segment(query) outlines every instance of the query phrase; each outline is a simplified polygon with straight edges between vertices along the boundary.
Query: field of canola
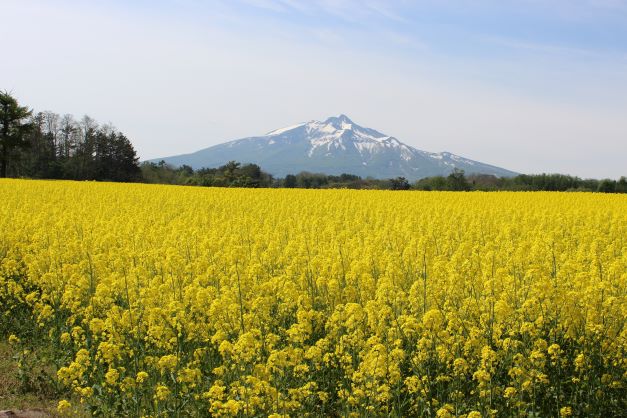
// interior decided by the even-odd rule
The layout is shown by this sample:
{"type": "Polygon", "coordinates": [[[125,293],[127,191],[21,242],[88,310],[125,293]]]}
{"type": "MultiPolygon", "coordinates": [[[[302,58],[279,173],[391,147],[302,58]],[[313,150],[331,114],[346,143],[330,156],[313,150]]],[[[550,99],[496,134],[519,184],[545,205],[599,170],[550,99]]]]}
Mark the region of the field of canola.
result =
{"type": "Polygon", "coordinates": [[[93,413],[108,416],[375,416],[476,417],[625,416],[627,409],[627,196],[583,193],[485,193],[218,189],[152,185],[0,180],[0,292],[2,337],[26,349],[42,338],[52,349],[56,378],[70,396],[58,404],[61,412],[81,404],[93,413]]]}

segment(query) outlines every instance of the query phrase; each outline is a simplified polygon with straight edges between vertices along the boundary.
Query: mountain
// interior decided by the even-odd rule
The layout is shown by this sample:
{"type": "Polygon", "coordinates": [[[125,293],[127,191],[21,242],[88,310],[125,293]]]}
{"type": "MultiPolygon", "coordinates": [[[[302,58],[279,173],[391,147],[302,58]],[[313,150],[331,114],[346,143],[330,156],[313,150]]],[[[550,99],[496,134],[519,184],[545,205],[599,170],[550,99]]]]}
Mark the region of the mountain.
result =
{"type": "Polygon", "coordinates": [[[388,178],[403,176],[409,180],[413,180],[436,175],[447,175],[455,168],[463,170],[468,174],[492,174],[498,176],[513,176],[517,173],[501,168],[464,158],[447,152],[433,153],[419,150],[375,130],[359,126],[344,115],[320,121],[312,121],[275,130],[261,136],[244,138],[209,147],[193,153],[151,160],[155,162],[163,160],[167,163],[175,166],[188,165],[196,169],[205,167],[210,168],[217,167],[233,160],[241,162],[258,164],[263,170],[280,177],[305,171],[338,175],[344,173],[355,174],[363,177],[388,178]]]}

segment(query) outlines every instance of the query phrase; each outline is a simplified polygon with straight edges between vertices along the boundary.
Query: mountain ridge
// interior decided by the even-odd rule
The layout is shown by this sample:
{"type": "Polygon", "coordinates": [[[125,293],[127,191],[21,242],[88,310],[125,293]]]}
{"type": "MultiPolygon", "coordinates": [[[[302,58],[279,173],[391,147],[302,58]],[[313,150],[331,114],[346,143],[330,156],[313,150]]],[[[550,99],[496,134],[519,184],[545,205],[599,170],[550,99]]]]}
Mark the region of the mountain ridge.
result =
{"type": "Polygon", "coordinates": [[[510,170],[468,159],[449,152],[434,153],[420,150],[406,144],[392,136],[386,135],[374,129],[363,127],[353,122],[347,115],[331,116],[322,122],[314,120],[273,130],[263,135],[237,139],[216,145],[191,153],[150,160],[152,162],[163,161],[174,166],[188,165],[195,169],[202,168],[214,168],[233,160],[245,163],[254,163],[260,165],[263,170],[280,177],[290,174],[306,171],[337,175],[344,173],[354,174],[363,177],[385,178],[402,177],[412,180],[438,175],[447,175],[455,169],[462,169],[468,174],[492,174],[497,176],[510,177],[518,174],[510,170]]]}

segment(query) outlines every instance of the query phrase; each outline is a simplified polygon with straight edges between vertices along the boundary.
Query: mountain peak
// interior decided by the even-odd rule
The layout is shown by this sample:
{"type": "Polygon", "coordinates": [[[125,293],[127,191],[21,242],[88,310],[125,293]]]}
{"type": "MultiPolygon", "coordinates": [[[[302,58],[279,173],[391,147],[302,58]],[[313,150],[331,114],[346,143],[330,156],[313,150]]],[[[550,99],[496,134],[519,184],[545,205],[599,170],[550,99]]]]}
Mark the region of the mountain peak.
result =
{"type": "Polygon", "coordinates": [[[330,125],[337,129],[346,129],[351,130],[354,123],[349,117],[344,114],[340,114],[339,116],[334,116],[327,118],[324,122],[324,124],[330,125]]]}
{"type": "Polygon", "coordinates": [[[257,164],[272,174],[278,176],[296,173],[300,171],[321,172],[328,174],[352,173],[363,177],[388,178],[402,176],[411,180],[437,175],[447,175],[455,168],[463,169],[468,173],[479,173],[509,176],[516,173],[447,153],[432,153],[416,149],[399,141],[395,138],[356,124],[345,113],[319,121],[313,120],[278,129],[261,136],[244,138],[213,146],[191,154],[165,158],[166,162],[177,165],[187,164],[195,168],[220,166],[231,160],[257,164]]]}
{"type": "Polygon", "coordinates": [[[337,118],[341,121],[348,123],[353,123],[351,119],[346,115],[344,114],[340,114],[337,118]]]}
{"type": "Polygon", "coordinates": [[[340,121],[342,121],[348,123],[353,123],[351,119],[346,115],[345,114],[341,114],[337,116],[332,116],[328,118],[327,118],[325,122],[340,121]]]}

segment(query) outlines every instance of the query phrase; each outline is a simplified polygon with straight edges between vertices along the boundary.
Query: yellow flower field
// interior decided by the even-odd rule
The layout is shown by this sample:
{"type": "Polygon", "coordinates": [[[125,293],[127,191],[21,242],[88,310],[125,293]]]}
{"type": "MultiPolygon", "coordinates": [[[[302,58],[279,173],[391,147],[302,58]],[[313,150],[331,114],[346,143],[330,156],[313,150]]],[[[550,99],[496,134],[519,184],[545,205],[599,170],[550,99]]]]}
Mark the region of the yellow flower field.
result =
{"type": "Polygon", "coordinates": [[[58,405],[61,412],[82,401],[93,413],[108,416],[388,416],[471,417],[624,416],[627,409],[627,195],[579,193],[491,193],[218,189],[152,185],[0,180],[0,292],[2,337],[27,348],[43,338],[53,348],[56,379],[73,394],[58,405]]]}

